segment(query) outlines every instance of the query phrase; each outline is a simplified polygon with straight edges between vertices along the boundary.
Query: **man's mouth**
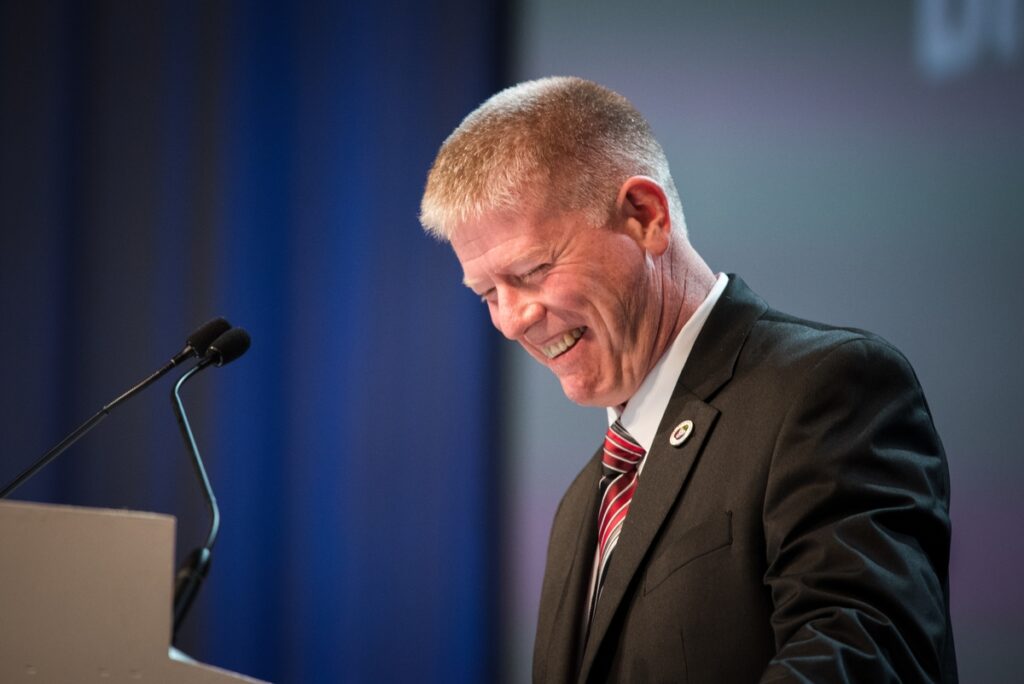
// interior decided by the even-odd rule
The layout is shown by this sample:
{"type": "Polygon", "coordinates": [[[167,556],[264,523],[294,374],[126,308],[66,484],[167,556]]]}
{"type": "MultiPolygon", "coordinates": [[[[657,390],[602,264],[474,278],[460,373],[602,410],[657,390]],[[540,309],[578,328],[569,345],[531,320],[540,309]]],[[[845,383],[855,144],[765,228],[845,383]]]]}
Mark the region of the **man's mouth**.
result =
{"type": "Polygon", "coordinates": [[[549,359],[553,359],[563,354],[574,346],[585,332],[587,327],[578,327],[563,334],[562,338],[546,346],[541,348],[542,353],[549,359]]]}

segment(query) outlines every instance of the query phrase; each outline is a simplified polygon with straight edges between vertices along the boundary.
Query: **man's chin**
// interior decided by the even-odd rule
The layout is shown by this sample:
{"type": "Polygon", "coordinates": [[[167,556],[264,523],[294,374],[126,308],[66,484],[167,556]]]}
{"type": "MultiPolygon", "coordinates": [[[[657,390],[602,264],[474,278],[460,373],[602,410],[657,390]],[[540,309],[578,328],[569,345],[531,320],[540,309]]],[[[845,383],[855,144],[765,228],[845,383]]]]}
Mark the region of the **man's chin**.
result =
{"type": "Polygon", "coordinates": [[[594,407],[604,407],[616,405],[608,402],[614,399],[609,387],[600,387],[593,377],[588,377],[588,371],[593,371],[577,359],[569,363],[552,363],[557,360],[539,358],[534,352],[530,351],[531,355],[540,363],[549,369],[557,378],[564,394],[569,400],[581,406],[594,407]]]}
{"type": "Polygon", "coordinates": [[[581,406],[594,407],[605,407],[611,405],[604,402],[604,396],[591,387],[586,386],[568,379],[559,378],[562,390],[566,397],[571,401],[581,406]]]}

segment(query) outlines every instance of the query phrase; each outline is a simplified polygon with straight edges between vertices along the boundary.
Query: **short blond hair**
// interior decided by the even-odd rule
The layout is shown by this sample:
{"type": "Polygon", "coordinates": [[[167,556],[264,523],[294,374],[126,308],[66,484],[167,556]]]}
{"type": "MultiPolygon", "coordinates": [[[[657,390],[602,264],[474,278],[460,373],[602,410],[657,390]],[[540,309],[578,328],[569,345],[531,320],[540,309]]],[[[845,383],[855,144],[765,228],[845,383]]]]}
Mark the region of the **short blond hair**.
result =
{"type": "Polygon", "coordinates": [[[548,206],[564,210],[581,210],[594,224],[605,224],[614,208],[619,188],[627,178],[641,174],[656,180],[666,193],[675,230],[685,237],[683,210],[664,153],[643,116],[626,98],[596,83],[575,77],[551,77],[517,84],[494,95],[464,119],[441,147],[429,173],[421,205],[420,221],[428,232],[443,240],[450,240],[455,226],[493,211],[517,211],[548,206]]]}

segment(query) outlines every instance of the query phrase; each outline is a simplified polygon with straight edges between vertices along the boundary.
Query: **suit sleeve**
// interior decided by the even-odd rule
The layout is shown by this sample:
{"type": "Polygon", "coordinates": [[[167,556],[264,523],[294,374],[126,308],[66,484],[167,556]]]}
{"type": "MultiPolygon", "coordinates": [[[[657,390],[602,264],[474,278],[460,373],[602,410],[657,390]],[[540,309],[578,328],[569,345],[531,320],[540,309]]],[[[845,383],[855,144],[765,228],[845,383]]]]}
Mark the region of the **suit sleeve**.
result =
{"type": "Polygon", "coordinates": [[[834,347],[796,384],[773,452],[763,511],[767,556],[766,583],[771,591],[776,652],[761,682],[922,682],[955,681],[956,676],[948,618],[949,495],[946,459],[917,379],[900,353],[882,341],[860,338],[834,347]]]}

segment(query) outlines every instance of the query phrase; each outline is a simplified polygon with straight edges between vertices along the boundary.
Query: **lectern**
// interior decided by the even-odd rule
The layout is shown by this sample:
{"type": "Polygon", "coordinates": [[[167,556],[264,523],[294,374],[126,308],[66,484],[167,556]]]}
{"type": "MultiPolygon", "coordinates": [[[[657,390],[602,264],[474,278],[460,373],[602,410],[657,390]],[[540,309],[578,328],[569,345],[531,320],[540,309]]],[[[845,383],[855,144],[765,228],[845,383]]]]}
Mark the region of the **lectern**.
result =
{"type": "Polygon", "coordinates": [[[258,683],[253,679],[168,654],[172,623],[175,518],[151,513],[0,501],[0,682],[42,684],[126,683],[199,684],[258,683]]]}

